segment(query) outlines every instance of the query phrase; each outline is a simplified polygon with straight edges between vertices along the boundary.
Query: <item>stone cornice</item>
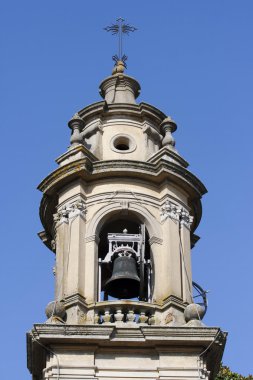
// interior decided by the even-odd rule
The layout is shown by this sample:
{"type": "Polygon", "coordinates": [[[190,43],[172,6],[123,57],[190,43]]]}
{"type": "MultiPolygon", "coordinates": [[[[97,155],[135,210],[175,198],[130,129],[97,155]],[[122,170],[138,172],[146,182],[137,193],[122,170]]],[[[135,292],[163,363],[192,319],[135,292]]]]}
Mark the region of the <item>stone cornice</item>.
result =
{"type": "Polygon", "coordinates": [[[116,104],[108,104],[104,101],[94,103],[84,108],[77,113],[84,121],[86,125],[95,118],[100,118],[101,120],[105,117],[111,116],[120,115],[121,118],[130,115],[134,116],[139,119],[145,120],[146,119],[151,119],[156,127],[157,131],[162,132],[160,126],[161,122],[167,117],[164,113],[155,107],[147,103],[133,104],[118,103],[116,104]]]}
{"type": "MultiPolygon", "coordinates": [[[[165,341],[179,345],[184,345],[190,342],[194,345],[202,346],[203,348],[209,345],[214,339],[217,344],[222,344],[228,333],[221,332],[220,328],[214,327],[188,327],[148,326],[138,325],[135,327],[121,327],[113,325],[67,325],[45,324],[35,324],[32,333],[34,338],[40,338],[42,342],[49,338],[53,342],[59,342],[66,339],[66,337],[72,337],[75,343],[82,343],[82,342],[107,340],[117,342],[119,336],[125,335],[125,341],[129,341],[129,334],[132,340],[139,342],[140,336],[143,341],[151,341],[159,343],[162,347],[165,341]]],[[[31,335],[31,332],[27,334],[31,335]]]]}
{"type": "Polygon", "coordinates": [[[104,101],[97,102],[87,106],[79,111],[78,114],[84,121],[86,123],[93,118],[97,116],[98,117],[100,117],[107,108],[107,103],[103,100],[104,101]]]}
{"type": "Polygon", "coordinates": [[[142,114],[146,116],[156,120],[158,122],[160,122],[159,125],[160,128],[160,123],[167,117],[164,113],[157,108],[150,104],[149,103],[141,102],[139,105],[140,109],[142,114]]]}
{"type": "Polygon", "coordinates": [[[74,147],[69,149],[66,153],[63,154],[55,160],[56,162],[56,163],[60,164],[65,160],[72,157],[73,156],[80,152],[92,162],[97,161],[97,157],[94,156],[85,146],[80,144],[80,145],[74,147]]]}
{"type": "Polygon", "coordinates": [[[43,180],[38,187],[38,189],[45,193],[50,193],[54,187],[62,186],[65,183],[64,179],[71,177],[81,177],[89,181],[107,177],[109,172],[111,177],[120,177],[118,176],[146,179],[155,183],[160,183],[167,178],[178,184],[195,198],[204,195],[207,191],[205,187],[199,179],[186,169],[181,166],[163,159],[154,164],[152,163],[129,160],[116,160],[98,161],[92,162],[87,158],[80,159],[58,168],[43,180]]]}
{"type": "Polygon", "coordinates": [[[156,184],[161,184],[164,180],[168,180],[182,189],[188,194],[189,199],[192,204],[192,213],[194,217],[194,222],[192,226],[192,232],[196,229],[201,217],[201,205],[200,200],[202,196],[207,190],[199,179],[182,166],[172,162],[162,159],[155,163],[142,162],[129,160],[119,160],[97,161],[93,162],[87,157],[86,157],[61,166],[44,179],[38,187],[44,194],[41,204],[40,212],[42,223],[47,233],[51,233],[45,225],[46,215],[46,210],[52,209],[49,204],[56,196],[58,191],[69,182],[80,178],[88,182],[94,181],[99,179],[103,179],[115,177],[124,178],[134,178],[156,184]]]}
{"type": "Polygon", "coordinates": [[[188,162],[185,161],[180,155],[175,152],[174,152],[166,147],[163,147],[148,159],[147,162],[154,163],[159,162],[160,159],[164,157],[162,156],[167,156],[169,161],[178,163],[180,165],[186,168],[189,166],[188,162]]]}
{"type": "Polygon", "coordinates": [[[73,179],[79,178],[85,176],[85,177],[92,173],[92,164],[88,157],[86,157],[81,159],[71,162],[63,166],[58,168],[50,174],[38,185],[38,189],[44,193],[49,194],[54,190],[55,186],[59,189],[59,186],[64,186],[68,181],[68,183],[73,179]],[[64,180],[67,179],[67,181],[64,180]]]}
{"type": "Polygon", "coordinates": [[[125,327],[101,325],[67,325],[45,324],[35,324],[33,328],[27,335],[28,367],[30,371],[38,372],[38,365],[42,363],[42,355],[45,355],[45,347],[49,346],[66,345],[74,344],[75,346],[84,345],[94,350],[98,347],[110,347],[110,349],[121,349],[125,347],[133,347],[136,349],[144,349],[145,347],[154,348],[159,352],[171,352],[184,353],[189,352],[201,355],[208,348],[207,364],[207,368],[214,368],[213,372],[209,375],[211,380],[215,378],[224,348],[227,334],[215,327],[184,327],[150,326],[137,325],[136,327],[125,327]]]}

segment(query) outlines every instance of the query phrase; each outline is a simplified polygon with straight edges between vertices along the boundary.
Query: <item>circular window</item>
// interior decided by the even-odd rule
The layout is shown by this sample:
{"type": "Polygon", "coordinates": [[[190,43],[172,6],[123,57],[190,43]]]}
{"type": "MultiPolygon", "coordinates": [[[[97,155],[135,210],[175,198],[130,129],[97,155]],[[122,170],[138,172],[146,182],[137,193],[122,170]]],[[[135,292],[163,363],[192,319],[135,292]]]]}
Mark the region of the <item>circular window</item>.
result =
{"type": "Polygon", "coordinates": [[[113,137],[113,138],[111,141],[111,149],[116,152],[121,153],[129,153],[135,150],[136,146],[135,142],[134,141],[130,136],[121,134],[113,137]]]}

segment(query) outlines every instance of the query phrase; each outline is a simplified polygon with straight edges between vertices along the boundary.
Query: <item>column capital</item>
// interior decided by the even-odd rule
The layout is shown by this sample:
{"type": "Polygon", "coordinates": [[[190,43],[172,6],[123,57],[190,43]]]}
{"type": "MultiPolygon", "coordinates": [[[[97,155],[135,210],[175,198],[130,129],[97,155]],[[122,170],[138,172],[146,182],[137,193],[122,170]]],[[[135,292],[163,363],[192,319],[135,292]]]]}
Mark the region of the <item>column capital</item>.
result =
{"type": "Polygon", "coordinates": [[[169,218],[180,223],[180,226],[184,226],[189,229],[190,229],[192,223],[194,218],[189,214],[188,210],[187,210],[181,206],[173,203],[168,199],[166,199],[165,203],[161,206],[160,211],[160,213],[161,223],[165,221],[168,217],[169,218]]]}

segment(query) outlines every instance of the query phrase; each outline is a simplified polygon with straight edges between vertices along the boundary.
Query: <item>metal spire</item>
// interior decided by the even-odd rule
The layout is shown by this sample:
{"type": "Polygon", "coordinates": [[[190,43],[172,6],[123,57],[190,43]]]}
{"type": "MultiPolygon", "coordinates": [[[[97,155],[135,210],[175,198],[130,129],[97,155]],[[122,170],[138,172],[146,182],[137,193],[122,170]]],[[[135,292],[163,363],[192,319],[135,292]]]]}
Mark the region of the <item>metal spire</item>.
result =
{"type": "Polygon", "coordinates": [[[114,35],[118,35],[118,56],[117,54],[112,57],[112,58],[115,63],[116,66],[117,62],[121,61],[123,62],[125,67],[126,67],[126,63],[127,57],[123,52],[123,45],[122,47],[123,41],[123,34],[125,34],[129,35],[129,32],[133,32],[137,30],[137,28],[128,24],[124,23],[124,19],[120,17],[121,18],[116,19],[117,24],[113,24],[104,28],[105,31],[110,32],[114,35]]]}

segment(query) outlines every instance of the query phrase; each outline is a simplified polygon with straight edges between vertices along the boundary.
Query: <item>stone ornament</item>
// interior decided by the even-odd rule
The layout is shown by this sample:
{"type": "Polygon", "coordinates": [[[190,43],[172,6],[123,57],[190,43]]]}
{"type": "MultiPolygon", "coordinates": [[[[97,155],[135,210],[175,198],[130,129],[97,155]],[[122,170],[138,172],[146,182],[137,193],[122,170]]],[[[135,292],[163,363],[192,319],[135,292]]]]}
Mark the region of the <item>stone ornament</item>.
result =
{"type": "Polygon", "coordinates": [[[148,323],[149,321],[149,325],[153,325],[157,324],[157,317],[156,319],[155,314],[152,314],[150,317],[148,323]]]}
{"type": "Polygon", "coordinates": [[[65,307],[64,306],[62,302],[56,301],[52,301],[46,306],[45,313],[50,322],[59,323],[64,323],[63,318],[65,317],[66,313],[65,307]]]}
{"type": "Polygon", "coordinates": [[[192,217],[194,216],[190,216],[189,212],[183,209],[182,208],[181,215],[181,225],[185,225],[189,230],[194,218],[192,217]]]}
{"type": "Polygon", "coordinates": [[[162,206],[161,205],[160,214],[161,222],[164,222],[167,218],[171,218],[173,220],[180,222],[180,225],[183,225],[189,229],[193,221],[193,216],[191,216],[187,210],[182,207],[172,203],[168,198],[162,206]]]}
{"type": "Polygon", "coordinates": [[[162,141],[162,146],[166,146],[171,149],[174,150],[175,150],[175,140],[172,135],[173,132],[176,131],[177,127],[176,123],[168,116],[163,121],[160,126],[164,133],[164,137],[162,141]]]}
{"type": "Polygon", "coordinates": [[[148,316],[146,316],[145,312],[141,311],[139,316],[138,323],[147,323],[148,319],[148,316]]]}
{"type": "Polygon", "coordinates": [[[122,312],[121,308],[119,308],[114,315],[115,322],[123,322],[124,314],[122,312]]]}
{"type": "Polygon", "coordinates": [[[127,314],[126,315],[126,321],[129,323],[134,323],[135,321],[136,316],[135,315],[134,310],[129,310],[127,314]]]}
{"type": "Polygon", "coordinates": [[[81,132],[84,127],[84,122],[82,118],[77,114],[79,113],[75,113],[72,118],[69,122],[68,124],[69,126],[72,130],[72,134],[70,140],[71,145],[73,146],[77,145],[82,144],[83,140],[82,139],[81,132]]]}
{"type": "Polygon", "coordinates": [[[53,238],[51,241],[51,247],[54,252],[56,249],[56,242],[53,238]]]}
{"type": "Polygon", "coordinates": [[[165,318],[165,323],[166,325],[172,323],[170,322],[174,322],[175,318],[173,314],[171,312],[167,313],[167,314],[165,318]]]}
{"type": "Polygon", "coordinates": [[[84,217],[87,211],[84,201],[80,200],[77,200],[71,203],[68,203],[60,208],[56,214],[54,214],[54,220],[56,223],[59,222],[67,222],[71,219],[79,215],[84,217]]]}
{"type": "Polygon", "coordinates": [[[192,327],[194,326],[196,327],[201,326],[199,327],[204,326],[204,325],[201,320],[202,320],[205,314],[205,308],[199,304],[195,303],[194,303],[187,305],[184,312],[184,316],[187,323],[186,322],[186,326],[192,327]]]}
{"type": "Polygon", "coordinates": [[[105,312],[103,316],[102,317],[102,321],[106,324],[107,324],[111,323],[112,315],[109,310],[105,310],[105,312]]]}
{"type": "Polygon", "coordinates": [[[161,222],[165,221],[168,217],[177,221],[179,221],[180,217],[181,209],[180,207],[172,203],[167,199],[164,204],[161,208],[160,214],[161,218],[161,222]]]}

